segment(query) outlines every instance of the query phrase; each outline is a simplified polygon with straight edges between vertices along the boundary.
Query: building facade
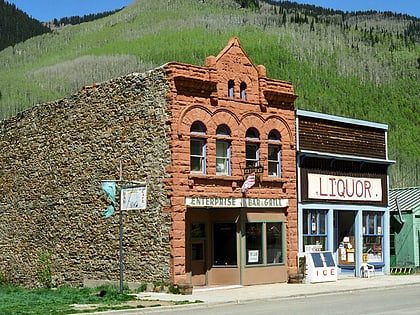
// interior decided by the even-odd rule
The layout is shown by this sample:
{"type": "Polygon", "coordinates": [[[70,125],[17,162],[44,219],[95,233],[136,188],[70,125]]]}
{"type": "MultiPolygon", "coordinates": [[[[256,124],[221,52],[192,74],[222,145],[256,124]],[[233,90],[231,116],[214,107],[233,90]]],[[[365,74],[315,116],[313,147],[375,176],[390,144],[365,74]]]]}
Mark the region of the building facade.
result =
{"type": "Polygon", "coordinates": [[[388,168],[393,162],[388,159],[387,140],[387,125],[299,110],[296,115],[297,127],[297,162],[298,182],[299,254],[304,254],[306,245],[321,245],[323,251],[333,252],[340,276],[361,276],[363,264],[373,265],[377,274],[388,274],[390,266],[389,255],[390,244],[389,239],[388,178],[388,168]]]}
{"type": "Polygon", "coordinates": [[[415,187],[397,188],[390,189],[389,195],[390,217],[390,252],[391,268],[394,267],[396,272],[400,272],[402,267],[404,271],[411,271],[420,268],[420,186],[415,187]]]}
{"type": "Polygon", "coordinates": [[[241,47],[237,38],[233,38],[217,57],[207,57],[205,68],[173,63],[166,66],[170,74],[171,90],[168,97],[172,113],[171,151],[172,155],[171,185],[173,264],[175,282],[190,282],[195,285],[216,284],[249,284],[287,281],[288,275],[296,266],[297,242],[296,232],[297,222],[295,154],[294,94],[292,85],[286,82],[268,79],[263,66],[255,67],[241,47]],[[241,188],[248,173],[255,177],[256,184],[244,193],[241,188]]]}
{"type": "Polygon", "coordinates": [[[131,182],[145,182],[147,186],[147,205],[145,209],[124,211],[122,216],[124,281],[140,283],[166,282],[198,285],[219,284],[250,284],[288,281],[289,274],[297,272],[298,237],[297,232],[296,165],[294,94],[293,85],[284,81],[268,79],[263,66],[255,66],[233,37],[217,57],[209,56],[204,67],[172,62],[143,74],[135,73],[88,87],[68,98],[36,106],[0,123],[0,164],[1,168],[0,203],[0,272],[16,284],[36,285],[42,256],[48,255],[55,284],[79,285],[88,280],[118,280],[118,231],[121,226],[116,214],[104,218],[102,214],[110,201],[100,189],[102,181],[131,182]]]}

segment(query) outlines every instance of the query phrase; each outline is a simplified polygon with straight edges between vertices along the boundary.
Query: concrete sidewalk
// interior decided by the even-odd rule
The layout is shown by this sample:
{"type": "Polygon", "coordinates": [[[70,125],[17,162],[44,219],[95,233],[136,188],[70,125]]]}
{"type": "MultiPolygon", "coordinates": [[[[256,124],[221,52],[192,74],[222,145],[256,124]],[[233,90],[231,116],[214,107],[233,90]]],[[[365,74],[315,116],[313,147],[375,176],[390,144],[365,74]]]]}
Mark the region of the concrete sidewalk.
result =
{"type": "Polygon", "coordinates": [[[389,288],[397,286],[407,285],[420,284],[420,275],[392,275],[378,276],[380,275],[369,278],[361,278],[351,277],[341,278],[334,282],[329,282],[306,284],[293,284],[283,283],[259,285],[247,286],[228,286],[212,287],[194,288],[192,295],[178,295],[162,293],[156,293],[146,292],[138,294],[138,297],[142,299],[181,301],[201,301],[208,304],[237,303],[261,299],[287,298],[301,296],[323,294],[328,294],[358,290],[362,290],[378,288],[389,288]]]}
{"type": "MultiPolygon", "coordinates": [[[[189,308],[195,308],[199,309],[207,306],[231,303],[239,304],[258,300],[279,299],[284,299],[314,295],[335,294],[340,292],[344,292],[382,288],[391,288],[401,286],[416,285],[420,285],[420,275],[409,275],[387,276],[378,275],[370,278],[361,278],[351,277],[341,278],[334,282],[328,282],[308,284],[291,284],[285,283],[245,286],[234,285],[230,286],[221,286],[194,288],[192,295],[179,295],[164,293],[145,292],[136,294],[140,300],[155,301],[188,301],[192,302],[201,301],[202,303],[156,307],[148,307],[140,309],[134,309],[118,310],[98,312],[90,312],[89,315],[135,315],[164,312],[168,312],[173,309],[189,308]]],[[[74,315],[88,314],[86,313],[79,313],[74,315]]]]}

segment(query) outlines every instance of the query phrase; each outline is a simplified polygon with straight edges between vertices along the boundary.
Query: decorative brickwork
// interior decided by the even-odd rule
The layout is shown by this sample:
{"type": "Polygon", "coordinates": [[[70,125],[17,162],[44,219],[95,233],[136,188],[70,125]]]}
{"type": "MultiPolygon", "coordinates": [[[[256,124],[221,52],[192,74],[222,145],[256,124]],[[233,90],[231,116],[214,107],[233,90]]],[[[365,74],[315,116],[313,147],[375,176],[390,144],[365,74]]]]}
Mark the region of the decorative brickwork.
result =
{"type": "Polygon", "coordinates": [[[175,282],[190,281],[185,278],[186,264],[185,212],[187,211],[184,200],[186,196],[233,197],[241,197],[241,186],[244,180],[245,154],[245,133],[248,128],[255,128],[260,132],[262,164],[267,171],[268,166],[267,153],[268,134],[272,130],[279,130],[282,146],[282,178],[268,177],[265,172],[261,185],[252,189],[247,193],[247,197],[258,198],[283,198],[289,201],[287,212],[287,265],[291,272],[296,272],[297,250],[297,214],[296,189],[295,132],[294,98],[293,85],[283,81],[267,79],[264,66],[255,67],[241,48],[238,38],[232,38],[223,51],[216,57],[211,56],[206,59],[206,67],[197,67],[185,64],[171,63],[166,66],[171,83],[168,97],[171,108],[172,140],[171,147],[172,157],[171,178],[172,198],[172,221],[178,228],[172,230],[172,244],[182,249],[172,251],[174,256],[173,265],[175,282]],[[200,121],[205,125],[207,138],[206,147],[207,155],[206,175],[198,175],[190,174],[190,127],[194,121],[200,121]],[[215,142],[216,128],[222,124],[227,125],[231,132],[231,176],[216,176],[216,146],[215,142]],[[234,81],[233,96],[229,97],[228,80],[234,81]],[[246,98],[242,98],[240,92],[241,82],[246,84],[246,98]]]}

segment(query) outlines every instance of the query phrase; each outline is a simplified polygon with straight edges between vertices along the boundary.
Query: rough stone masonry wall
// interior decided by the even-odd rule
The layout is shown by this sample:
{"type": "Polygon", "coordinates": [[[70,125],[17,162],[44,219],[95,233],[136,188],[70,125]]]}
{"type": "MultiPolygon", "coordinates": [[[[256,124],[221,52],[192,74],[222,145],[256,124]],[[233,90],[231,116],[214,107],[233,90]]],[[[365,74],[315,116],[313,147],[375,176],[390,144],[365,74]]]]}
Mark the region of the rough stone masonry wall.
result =
{"type": "Polygon", "coordinates": [[[132,210],[125,212],[123,221],[124,281],[147,283],[161,280],[170,282],[170,252],[169,233],[171,224],[168,209],[169,204],[164,179],[167,175],[165,169],[170,163],[168,114],[166,99],[168,84],[162,67],[144,74],[132,74],[89,87],[68,98],[36,106],[0,123],[0,272],[12,282],[29,286],[40,285],[37,278],[38,268],[43,268],[40,259],[44,253],[51,254],[52,276],[55,284],[82,285],[84,279],[105,280],[119,280],[119,215],[115,214],[109,218],[105,218],[100,214],[110,203],[101,189],[101,179],[120,179],[119,165],[121,160],[123,180],[147,181],[148,187],[147,210],[132,210]]]}

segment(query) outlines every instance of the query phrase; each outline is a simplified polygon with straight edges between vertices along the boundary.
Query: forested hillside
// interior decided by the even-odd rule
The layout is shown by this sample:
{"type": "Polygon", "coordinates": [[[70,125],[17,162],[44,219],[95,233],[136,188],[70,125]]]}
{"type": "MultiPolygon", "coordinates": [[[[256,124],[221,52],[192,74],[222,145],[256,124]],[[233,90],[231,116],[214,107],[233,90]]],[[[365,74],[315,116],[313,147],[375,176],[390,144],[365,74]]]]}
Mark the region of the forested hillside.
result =
{"type": "Polygon", "coordinates": [[[240,38],[242,46],[255,64],[265,64],[268,77],[292,82],[299,96],[296,102],[297,108],[389,124],[389,158],[397,161],[396,165],[390,167],[391,187],[419,185],[420,157],[420,20],[409,16],[384,12],[367,12],[347,13],[287,2],[217,0],[209,1],[185,0],[139,0],[126,8],[114,14],[92,22],[65,27],[59,32],[38,36],[0,52],[0,119],[7,118],[28,107],[72,94],[84,86],[132,72],[142,72],[170,61],[175,61],[203,65],[206,56],[217,54],[233,35],[240,38]]]}
{"type": "Polygon", "coordinates": [[[51,32],[49,28],[45,26],[40,22],[30,17],[21,10],[17,9],[15,5],[3,0],[0,0],[0,50],[19,42],[22,42],[29,38],[49,32],[51,32]]]}

